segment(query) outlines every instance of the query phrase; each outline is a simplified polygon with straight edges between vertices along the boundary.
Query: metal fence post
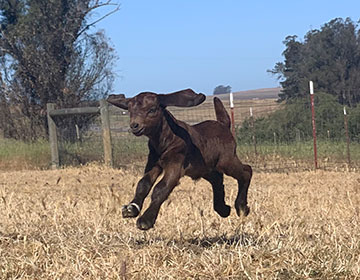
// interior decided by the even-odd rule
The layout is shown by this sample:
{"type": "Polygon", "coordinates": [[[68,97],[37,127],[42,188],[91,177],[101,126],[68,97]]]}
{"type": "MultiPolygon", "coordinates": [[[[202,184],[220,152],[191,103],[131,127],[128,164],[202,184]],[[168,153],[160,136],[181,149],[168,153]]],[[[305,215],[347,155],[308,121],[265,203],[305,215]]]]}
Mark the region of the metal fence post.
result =
{"type": "Polygon", "coordinates": [[[236,142],[235,128],[235,124],[234,109],[233,94],[231,91],[229,96],[230,98],[230,103],[231,119],[231,128],[233,136],[236,142]]]}
{"type": "Polygon", "coordinates": [[[55,169],[59,168],[59,156],[57,138],[57,132],[56,125],[50,114],[51,111],[55,109],[55,104],[51,103],[47,103],[47,117],[49,133],[49,138],[51,153],[51,165],[52,169],[55,169]]]}
{"type": "Polygon", "coordinates": [[[113,165],[112,149],[111,140],[110,124],[109,115],[108,104],[106,100],[102,99],[101,101],[100,99],[100,109],[102,128],[102,132],[104,148],[104,160],[105,164],[112,167],[113,165]]]}
{"type": "Polygon", "coordinates": [[[315,171],[318,167],[317,156],[317,150],[316,131],[315,116],[314,95],[314,91],[313,82],[311,81],[309,82],[310,92],[311,107],[312,115],[312,119],[313,137],[314,155],[314,159],[315,171]]]}
{"type": "Polygon", "coordinates": [[[252,107],[250,107],[250,116],[251,124],[253,132],[253,137],[252,135],[253,140],[254,150],[255,155],[259,154],[257,152],[256,135],[255,123],[254,120],[252,107]]]}
{"type": "Polygon", "coordinates": [[[344,106],[344,126],[346,135],[347,147],[347,160],[350,167],[351,162],[350,157],[350,139],[349,135],[348,122],[346,109],[344,106]]]}

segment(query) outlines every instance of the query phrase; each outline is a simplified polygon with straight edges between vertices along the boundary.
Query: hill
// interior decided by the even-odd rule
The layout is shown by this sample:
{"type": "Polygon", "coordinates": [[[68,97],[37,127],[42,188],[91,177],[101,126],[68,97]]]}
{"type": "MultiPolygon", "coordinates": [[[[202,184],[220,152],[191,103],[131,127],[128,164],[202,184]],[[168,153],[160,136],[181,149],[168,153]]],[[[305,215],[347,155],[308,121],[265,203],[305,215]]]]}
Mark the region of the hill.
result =
{"type": "MultiPolygon", "coordinates": [[[[233,92],[234,99],[276,99],[278,98],[278,94],[281,92],[282,88],[281,87],[277,87],[275,88],[266,88],[250,90],[233,92]]],[[[229,94],[223,94],[219,95],[215,95],[221,99],[228,100],[229,98],[229,94]]]]}

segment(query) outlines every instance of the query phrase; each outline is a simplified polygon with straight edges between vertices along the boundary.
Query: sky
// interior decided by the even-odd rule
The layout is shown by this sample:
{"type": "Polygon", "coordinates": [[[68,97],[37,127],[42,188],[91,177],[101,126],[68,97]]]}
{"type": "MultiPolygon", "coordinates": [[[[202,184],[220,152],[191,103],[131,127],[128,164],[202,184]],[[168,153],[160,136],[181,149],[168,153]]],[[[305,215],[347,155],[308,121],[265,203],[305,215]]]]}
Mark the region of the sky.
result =
{"type": "MultiPolygon", "coordinates": [[[[271,0],[255,0],[249,1],[221,0],[113,0],[114,3],[120,4],[120,10],[99,22],[94,28],[104,30],[116,51],[118,58],[114,70],[116,74],[113,93],[123,93],[128,96],[133,96],[140,92],[149,91],[160,93],[168,93],[187,88],[210,95],[217,85],[231,86],[233,91],[278,87],[280,82],[266,70],[273,68],[276,63],[284,60],[282,53],[285,48],[283,42],[288,35],[296,35],[302,40],[307,32],[313,29],[320,29],[322,25],[337,17],[345,18],[349,17],[354,21],[360,20],[360,0],[271,0]]],[[[94,15],[94,19],[107,13],[108,9],[102,8],[94,15]]]]}

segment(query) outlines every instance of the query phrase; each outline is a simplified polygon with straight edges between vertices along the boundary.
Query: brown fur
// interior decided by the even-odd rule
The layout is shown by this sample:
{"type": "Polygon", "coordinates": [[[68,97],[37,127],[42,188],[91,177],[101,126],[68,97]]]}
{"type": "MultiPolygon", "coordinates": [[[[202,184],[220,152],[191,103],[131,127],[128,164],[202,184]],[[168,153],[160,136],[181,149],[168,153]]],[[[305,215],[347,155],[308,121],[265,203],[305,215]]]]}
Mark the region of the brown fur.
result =
{"type": "Polygon", "coordinates": [[[163,177],[156,185],[151,196],[152,201],[149,207],[137,221],[137,228],[145,230],[154,226],[161,205],[167,198],[178,183],[180,178],[185,175],[195,179],[203,178],[211,183],[213,190],[213,197],[214,209],[222,218],[230,215],[230,207],[225,204],[224,196],[223,173],[238,180],[238,193],[235,203],[235,208],[239,216],[242,211],[245,216],[250,212],[247,203],[247,194],[252,174],[252,170],[250,166],[241,163],[236,154],[236,143],[230,131],[230,118],[219,98],[214,97],[214,105],[216,113],[217,121],[210,120],[191,126],[177,119],[167,110],[166,106],[179,106],[186,107],[195,106],[206,100],[204,95],[195,93],[188,89],[167,95],[148,92],[141,93],[133,98],[126,98],[122,95],[113,95],[109,97],[108,101],[116,106],[130,110],[130,128],[136,136],[144,135],[148,137],[149,154],[143,178],[139,181],[134,198],[129,205],[125,205],[122,210],[123,217],[135,217],[139,215],[143,205],[144,200],[149,193],[158,176],[163,173],[163,177]]]}

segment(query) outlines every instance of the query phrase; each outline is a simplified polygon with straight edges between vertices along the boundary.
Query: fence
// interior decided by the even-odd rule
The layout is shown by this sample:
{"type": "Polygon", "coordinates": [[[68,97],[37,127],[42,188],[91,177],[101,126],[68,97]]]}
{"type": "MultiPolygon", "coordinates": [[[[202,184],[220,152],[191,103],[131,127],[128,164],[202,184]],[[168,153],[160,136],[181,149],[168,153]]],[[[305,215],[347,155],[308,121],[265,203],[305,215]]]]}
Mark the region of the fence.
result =
{"type": "MultiPolygon", "coordinates": [[[[80,115],[96,115],[100,114],[101,118],[102,137],[103,143],[104,158],[104,162],[108,165],[112,166],[112,150],[111,143],[110,124],[108,107],[108,103],[104,100],[100,100],[100,107],[85,107],[79,108],[57,109],[55,108],[55,104],[47,103],[47,113],[49,132],[49,138],[51,153],[51,164],[52,168],[58,168],[60,164],[59,150],[58,139],[58,134],[56,122],[56,117],[60,118],[62,117],[80,115]]],[[[81,140],[79,125],[75,123],[74,127],[77,135],[77,141],[81,140]]]]}
{"type": "MultiPolygon", "coordinates": [[[[293,124],[291,135],[284,135],[284,128],[280,127],[269,130],[261,122],[268,115],[283,107],[273,99],[260,99],[258,100],[235,100],[234,109],[236,133],[238,145],[238,153],[242,161],[252,164],[255,169],[267,171],[313,170],[313,151],[312,140],[307,130],[311,130],[311,119],[306,130],[293,124]],[[247,123],[249,129],[243,130],[247,123]],[[264,137],[265,130],[268,135],[264,137]]],[[[128,112],[113,106],[109,106],[109,131],[111,131],[112,162],[115,167],[143,167],[147,157],[147,137],[136,137],[129,132],[129,116],[128,112]]],[[[76,139],[82,139],[68,144],[64,137],[59,137],[60,156],[66,154],[61,163],[65,165],[83,163],[90,161],[104,161],[104,147],[102,137],[104,131],[99,113],[98,107],[94,116],[89,125],[79,131],[74,123],[70,124],[76,128],[71,131],[77,135],[76,139]]],[[[318,153],[318,168],[336,170],[357,170],[360,165],[360,151],[359,144],[354,141],[350,142],[348,151],[346,145],[347,141],[344,132],[344,139],[332,137],[333,132],[327,127],[321,127],[321,122],[319,126],[318,153]],[[347,153],[351,154],[351,164],[349,164],[347,153]],[[324,137],[323,130],[328,130],[324,137]]],[[[175,117],[188,123],[193,124],[210,119],[216,119],[212,101],[209,97],[206,102],[196,107],[186,108],[169,107],[168,108],[175,117]]],[[[230,114],[229,101],[225,100],[224,104],[230,114]]],[[[308,102],[296,106],[304,106],[307,110],[308,102]]],[[[59,126],[57,130],[58,135],[63,133],[59,126]]],[[[338,124],[334,125],[334,130],[339,130],[338,124]]],[[[56,111],[52,110],[51,116],[56,115],[56,111]]],[[[349,138],[354,137],[354,131],[349,138]]],[[[344,128],[344,121],[341,126],[344,128]]]]}

